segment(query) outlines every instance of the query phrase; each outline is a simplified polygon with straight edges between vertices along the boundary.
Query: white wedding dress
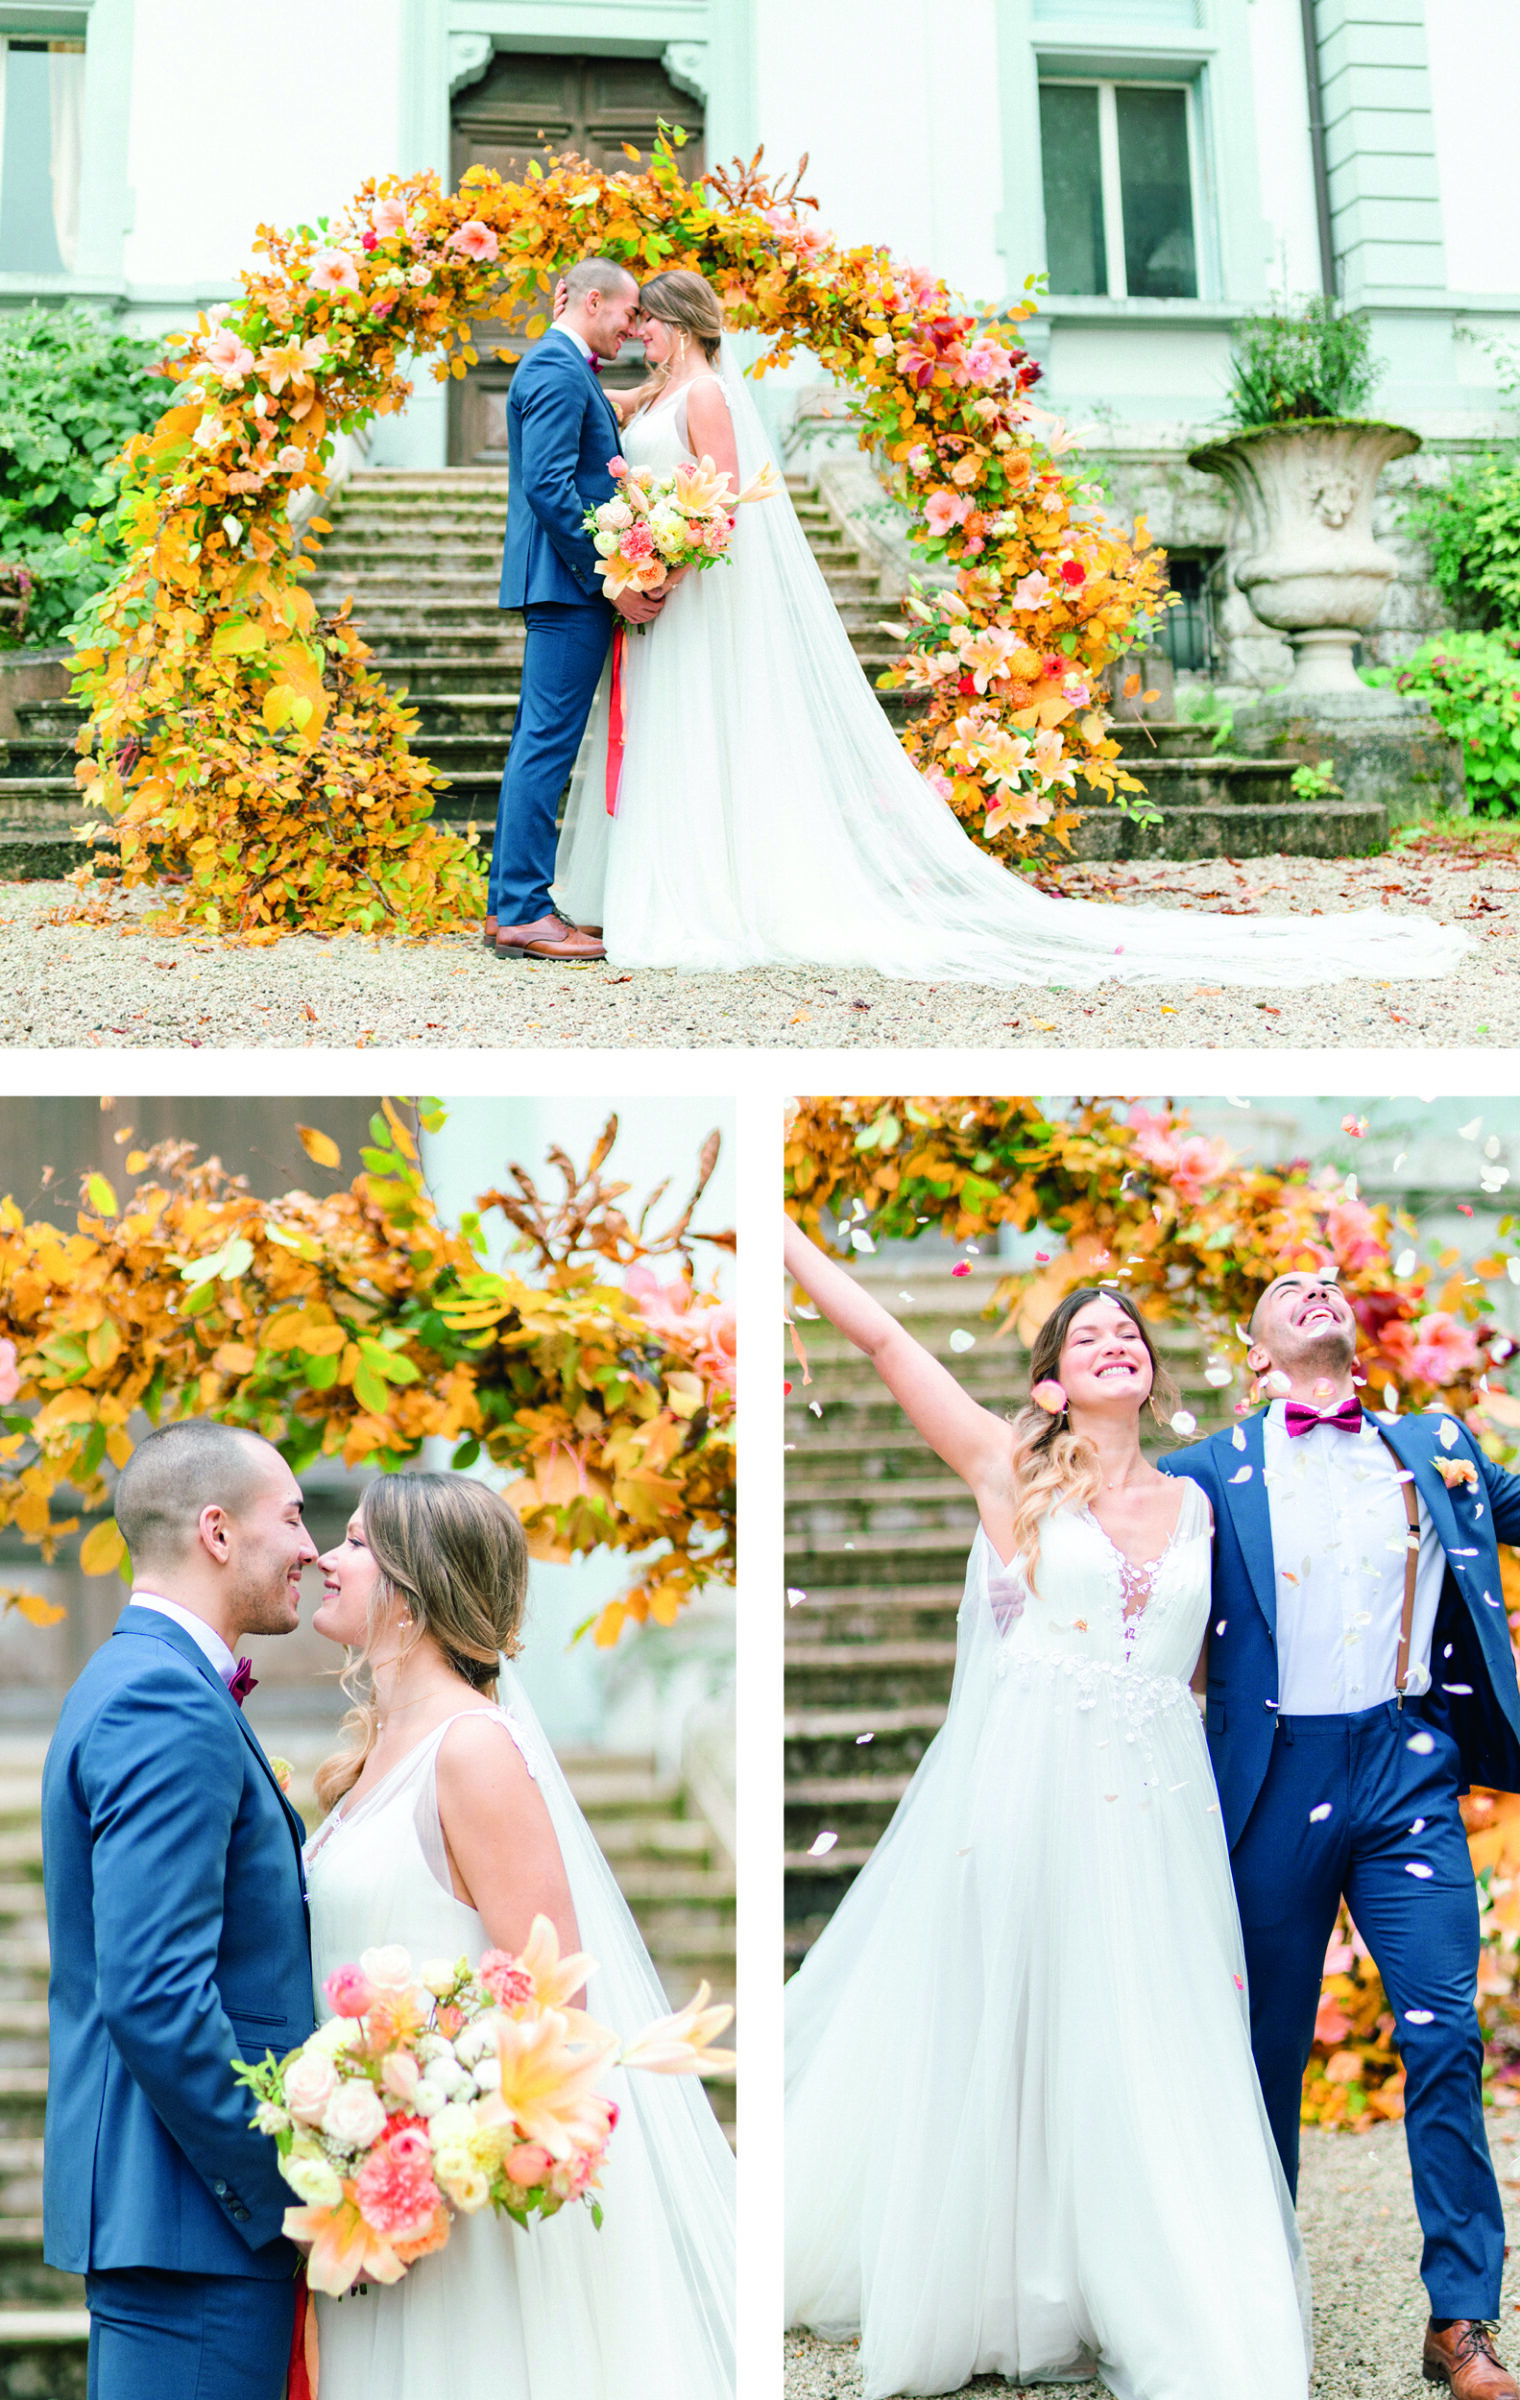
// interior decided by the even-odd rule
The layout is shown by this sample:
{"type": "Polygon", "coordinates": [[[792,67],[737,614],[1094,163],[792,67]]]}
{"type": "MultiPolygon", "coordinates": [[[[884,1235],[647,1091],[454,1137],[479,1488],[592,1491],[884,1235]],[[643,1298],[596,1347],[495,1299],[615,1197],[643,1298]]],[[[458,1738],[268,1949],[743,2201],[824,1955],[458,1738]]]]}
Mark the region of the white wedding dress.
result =
{"type": "MultiPolygon", "coordinates": [[[[980,850],[906,756],[860,666],[789,498],[785,494],[741,509],[729,561],[683,579],[652,626],[625,642],[625,748],[616,818],[604,805],[610,668],[604,674],[574,772],[557,862],[556,903],[570,921],[603,925],[608,959],[618,967],[732,972],[769,964],[857,966],[928,982],[1088,987],[1108,979],[1172,982],[1192,976],[1239,986],[1309,986],[1361,975],[1399,980],[1454,972],[1471,947],[1462,932],[1421,918],[1366,912],[1342,916],[1241,918],[1064,900],[1040,893],[980,850]]],[[[690,457],[681,387],[634,417],[621,444],[627,460],[665,474],[690,457]]],[[[722,374],[744,480],[762,466],[769,444],[727,342],[722,374]]]]}
{"type": "MultiPolygon", "coordinates": [[[[526,2231],[491,2210],[455,2218],[448,2243],[389,2287],[372,2284],[339,2300],[317,2297],[321,2400],[727,2400],[733,2389],[733,2160],[705,2096],[692,2078],[615,2071],[606,2082],[621,2108],[600,2190],[607,2216],[599,2233],[582,2204],[526,2231]]],[[[371,1946],[403,1943],[418,1966],[431,1957],[478,1959],[490,1944],[479,1915],[452,1894],[436,1799],[435,1758],[448,1726],[438,1727],[351,1811],[340,1806],[307,1845],[313,1960],[318,2018],[330,2014],[322,1982],[371,1946]]],[[[510,1669],[499,1716],[544,1792],[566,1867],[582,1945],[599,1963],[587,1986],[585,2009],[627,2039],[668,2008],[639,1934],[510,1669]]]]}
{"type": "Polygon", "coordinates": [[[950,1712],[877,1848],[787,1991],[787,2319],[839,2340],[860,2332],[865,2398],[956,2392],[978,2372],[1022,2382],[1100,2377],[1124,2400],[1306,2400],[1309,2373],[1307,2273],[1252,2063],[1241,1937],[1205,1738],[1188,1682],[1208,1619],[1211,1545],[1207,1500],[1185,1480],[1176,1531],[1149,1574],[1132,1569],[1087,1510],[1065,1506],[1043,1519],[1034,1589],[1005,1569],[980,1530],[969,1559],[950,1712]]]}

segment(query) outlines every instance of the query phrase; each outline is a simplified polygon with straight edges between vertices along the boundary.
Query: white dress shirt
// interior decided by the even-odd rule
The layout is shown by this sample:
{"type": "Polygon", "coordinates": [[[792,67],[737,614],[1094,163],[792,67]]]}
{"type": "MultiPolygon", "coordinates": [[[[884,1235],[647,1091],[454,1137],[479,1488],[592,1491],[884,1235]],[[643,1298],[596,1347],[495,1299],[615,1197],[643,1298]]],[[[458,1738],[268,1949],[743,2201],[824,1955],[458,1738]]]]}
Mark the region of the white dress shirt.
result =
{"type": "MultiPolygon", "coordinates": [[[[1325,1424],[1291,1438],[1286,1430],[1286,1402],[1277,1399],[1268,1409],[1264,1426],[1264,1456],[1276,1589],[1279,1712],[1284,1716],[1353,1713],[1394,1698],[1409,1526],[1399,1476],[1405,1472],[1368,1415],[1355,1435],[1325,1424]]],[[[1420,1536],[1406,1693],[1412,1697],[1430,1689],[1433,1628],[1447,1562],[1428,1511],[1416,1491],[1420,1536]]]]}
{"type": "Polygon", "coordinates": [[[225,1684],[229,1685],[236,1672],[237,1660],[222,1638],[209,1624],[181,1605],[145,1590],[133,1588],[130,1603],[163,1614],[190,1634],[225,1684]]]}

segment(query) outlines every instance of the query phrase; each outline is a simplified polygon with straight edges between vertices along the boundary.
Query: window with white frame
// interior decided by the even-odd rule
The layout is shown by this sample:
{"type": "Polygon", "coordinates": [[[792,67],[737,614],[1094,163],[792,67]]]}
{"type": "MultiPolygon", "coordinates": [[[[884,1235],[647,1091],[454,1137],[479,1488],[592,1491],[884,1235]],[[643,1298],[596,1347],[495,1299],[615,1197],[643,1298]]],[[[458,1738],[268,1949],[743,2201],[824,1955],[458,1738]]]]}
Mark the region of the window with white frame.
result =
{"type": "Polygon", "coordinates": [[[1184,84],[1053,78],[1039,83],[1040,123],[1049,290],[1054,294],[1169,299],[1198,297],[1193,158],[1192,91],[1184,84]]]}
{"type": "Polygon", "coordinates": [[[84,43],[38,36],[0,38],[0,271],[44,276],[73,273],[77,260],[85,55],[84,43]]]}

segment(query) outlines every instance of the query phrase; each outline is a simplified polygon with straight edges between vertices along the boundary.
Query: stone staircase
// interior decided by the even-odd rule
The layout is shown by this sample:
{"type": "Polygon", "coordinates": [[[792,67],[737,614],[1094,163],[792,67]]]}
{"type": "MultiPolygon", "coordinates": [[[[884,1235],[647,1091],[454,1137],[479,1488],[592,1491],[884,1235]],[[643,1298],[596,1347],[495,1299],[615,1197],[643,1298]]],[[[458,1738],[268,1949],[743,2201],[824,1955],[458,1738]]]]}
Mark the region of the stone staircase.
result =
{"type": "MultiPolygon", "coordinates": [[[[440,821],[491,828],[520,685],[522,621],[497,607],[507,486],[504,470],[465,468],[435,471],[371,470],[356,473],[334,494],[312,589],[321,607],[335,608],[352,595],[355,621],[390,689],[407,695],[418,716],[414,747],[450,780],[434,805],[440,821]]],[[[1077,856],[1094,859],[1363,854],[1387,842],[1387,815],[1380,807],[1293,799],[1290,763],[1215,755],[1206,727],[1160,723],[1121,729],[1125,756],[1162,812],[1162,827],[1143,831],[1103,806],[1090,811],[1076,837],[1077,856]]],[[[80,713],[68,699],[18,701],[18,733],[0,747],[0,881],[62,876],[87,854],[69,830],[85,818],[72,775],[80,713]]],[[[900,647],[881,626],[893,613],[850,535],[807,478],[791,475],[788,488],[864,670],[873,683],[900,647]]],[[[907,694],[877,695],[894,725],[907,715],[907,694]]]]}
{"type": "MultiPolygon", "coordinates": [[[[786,1514],[785,1890],[787,1971],[795,1969],[872,1850],[945,1715],[954,1666],[956,1617],[977,1516],[966,1487],[928,1450],[863,1358],[823,1321],[800,1324],[814,1381],[806,1388],[788,1363],[786,1514]],[[811,1847],[825,1832],[837,1838],[820,1856],[811,1847]]],[[[980,1317],[1000,1277],[996,1266],[978,1262],[966,1278],[952,1280],[945,1252],[900,1263],[855,1262],[854,1274],[955,1373],[962,1386],[990,1409],[1011,1414],[1026,1389],[1027,1355],[1019,1339],[980,1317]],[[975,1349],[957,1354],[949,1344],[957,1328],[975,1335],[975,1349]]],[[[1198,1423],[1206,1430],[1225,1419],[1229,1401],[1207,1387],[1196,1339],[1181,1329],[1159,1328],[1158,1344],[1198,1423]]],[[[1173,1438],[1152,1428],[1154,1450],[1174,1447],[1173,1438]]]]}
{"type": "MultiPolygon", "coordinates": [[[[41,2260],[42,2133],[47,2081],[47,1941],[41,1876],[40,1775],[45,1737],[16,1735],[0,1741],[0,2400],[83,2400],[86,2329],[82,2280],[55,2272],[41,2260]]],[[[735,1886],[732,1862],[675,1777],[661,1775],[649,1757],[562,1753],[565,1770],[636,1917],[673,2005],[682,2005],[705,1976],[719,2001],[735,1997],[735,1886]]],[[[317,1821],[309,1777],[326,1747],[304,1729],[268,1741],[296,1767],[291,1794],[310,1824],[317,1821]]],[[[734,2078],[713,2076],[705,2081],[717,2115],[733,2138],[734,2078]]]]}

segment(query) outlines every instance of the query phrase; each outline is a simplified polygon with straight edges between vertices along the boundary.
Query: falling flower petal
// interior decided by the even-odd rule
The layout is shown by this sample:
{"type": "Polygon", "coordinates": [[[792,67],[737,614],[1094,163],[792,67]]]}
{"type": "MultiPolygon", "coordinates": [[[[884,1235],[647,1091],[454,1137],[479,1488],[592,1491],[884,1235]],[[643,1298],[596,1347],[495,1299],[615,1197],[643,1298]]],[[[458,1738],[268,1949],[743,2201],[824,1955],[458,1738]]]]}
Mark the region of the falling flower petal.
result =
{"type": "Polygon", "coordinates": [[[970,1274],[971,1270],[969,1263],[963,1260],[955,1263],[950,1270],[953,1277],[963,1277],[970,1274]]]}
{"type": "Polygon", "coordinates": [[[1430,1879],[1433,1875],[1434,1870],[1427,1864],[1423,1862],[1406,1862],[1405,1872],[1414,1877],[1421,1880],[1430,1879]]]}
{"type": "Polygon", "coordinates": [[[825,1831],[818,1834],[810,1846],[808,1856],[821,1857],[826,1855],[836,1846],[838,1839],[837,1832],[825,1831]]]}
{"type": "Polygon", "coordinates": [[[963,1354],[975,1346],[976,1336],[962,1329],[956,1329],[949,1335],[949,1348],[958,1354],[963,1354]]]}
{"type": "Polygon", "coordinates": [[[1434,2023],[1434,2012],[1424,2009],[1409,2009],[1404,2012],[1406,2023],[1422,2025],[1434,2023]]]}
{"type": "Polygon", "coordinates": [[[1189,1436],[1197,1431],[1197,1419],[1192,1413],[1184,1409],[1174,1412],[1169,1420],[1170,1428],[1180,1436],[1185,1437],[1189,1436]]]}
{"type": "Polygon", "coordinates": [[[1319,1823],[1328,1820],[1332,1813],[1332,1804],[1327,1802],[1316,1805],[1309,1813],[1309,1823],[1319,1823]]]}
{"type": "Polygon", "coordinates": [[[1406,1742],[1406,1747],[1412,1752],[1419,1755],[1426,1755],[1433,1751],[1435,1746],[1434,1737],[1426,1731],[1412,1735],[1406,1742]]]}
{"type": "Polygon", "coordinates": [[[1253,1467],[1249,1463],[1241,1467],[1228,1481],[1233,1485],[1242,1484],[1251,1479],[1253,1472],[1253,1467]]]}
{"type": "Polygon", "coordinates": [[[797,1587],[788,1587],[786,1595],[789,1606],[795,1607],[805,1601],[807,1596],[805,1590],[797,1587]]]}

